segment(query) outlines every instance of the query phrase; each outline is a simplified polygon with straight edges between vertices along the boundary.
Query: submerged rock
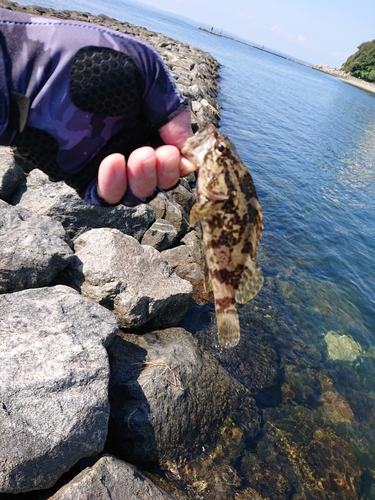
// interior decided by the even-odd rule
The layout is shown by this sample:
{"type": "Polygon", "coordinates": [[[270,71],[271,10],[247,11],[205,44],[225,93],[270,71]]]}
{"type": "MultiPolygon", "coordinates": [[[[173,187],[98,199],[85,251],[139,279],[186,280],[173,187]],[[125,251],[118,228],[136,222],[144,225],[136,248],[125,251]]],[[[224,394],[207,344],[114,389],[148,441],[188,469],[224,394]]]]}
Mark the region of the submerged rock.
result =
{"type": "Polygon", "coordinates": [[[355,361],[363,352],[361,346],[353,339],[348,336],[333,331],[329,331],[324,337],[325,341],[327,345],[328,357],[332,360],[351,361],[355,361]]]}
{"type": "Polygon", "coordinates": [[[361,468],[351,446],[331,429],[320,422],[312,409],[289,405],[278,407],[263,411],[264,425],[264,438],[258,443],[256,453],[245,456],[242,461],[242,472],[253,488],[270,498],[281,499],[293,497],[299,498],[330,499],[335,497],[350,500],[358,499],[355,483],[360,479],[361,468]],[[273,477],[272,481],[268,481],[268,477],[273,477]]]}
{"type": "Polygon", "coordinates": [[[106,349],[118,330],[118,321],[114,315],[100,306],[82,297],[72,289],[61,286],[17,292],[0,296],[1,319],[0,324],[0,427],[1,431],[0,448],[0,492],[16,493],[50,487],[81,458],[97,454],[103,450],[107,433],[107,427],[110,409],[107,392],[109,376],[109,366],[106,349]]]}

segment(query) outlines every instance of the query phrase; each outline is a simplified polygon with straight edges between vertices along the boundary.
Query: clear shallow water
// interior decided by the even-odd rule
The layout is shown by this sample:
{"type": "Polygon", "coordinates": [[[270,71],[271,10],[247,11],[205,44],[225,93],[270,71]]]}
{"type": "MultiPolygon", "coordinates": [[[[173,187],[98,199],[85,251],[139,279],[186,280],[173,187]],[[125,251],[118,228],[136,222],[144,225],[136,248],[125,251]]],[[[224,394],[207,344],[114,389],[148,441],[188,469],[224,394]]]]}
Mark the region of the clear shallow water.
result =
{"type": "Polygon", "coordinates": [[[259,260],[265,274],[265,285],[257,298],[241,309],[242,343],[228,355],[215,348],[215,330],[212,325],[197,333],[200,339],[256,396],[262,412],[262,432],[258,444],[244,445],[234,466],[243,479],[243,484],[271,498],[375,498],[375,265],[375,96],[311,69],[226,39],[212,36],[197,29],[199,24],[145,6],[111,0],[103,4],[81,0],[76,3],[58,0],[53,2],[38,1],[39,5],[105,14],[146,27],[207,50],[222,64],[219,99],[222,109],[222,128],[236,144],[238,151],[252,173],[264,211],[265,227],[259,251],[259,260]],[[276,474],[279,469],[286,471],[283,477],[288,486],[272,488],[248,472],[257,468],[276,474]],[[321,446],[319,460],[313,459],[311,448],[313,441],[321,446]],[[315,430],[313,436],[299,431],[308,421],[315,430]],[[293,455],[302,453],[299,463],[293,462],[293,455]],[[328,449],[336,449],[336,455],[328,457],[328,449]],[[288,433],[287,421],[295,431],[288,433]],[[320,441],[331,444],[326,450],[320,441]],[[328,470],[330,481],[323,479],[328,470]],[[323,490],[317,485],[322,480],[323,490]]]}

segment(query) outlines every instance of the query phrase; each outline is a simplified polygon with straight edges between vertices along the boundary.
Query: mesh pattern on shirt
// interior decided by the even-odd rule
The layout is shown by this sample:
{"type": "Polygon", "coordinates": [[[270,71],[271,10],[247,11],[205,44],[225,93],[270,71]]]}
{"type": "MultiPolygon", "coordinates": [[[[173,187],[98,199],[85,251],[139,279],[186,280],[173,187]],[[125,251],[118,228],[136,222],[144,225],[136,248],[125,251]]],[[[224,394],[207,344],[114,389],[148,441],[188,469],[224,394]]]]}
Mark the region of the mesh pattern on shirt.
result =
{"type": "Polygon", "coordinates": [[[79,50],[73,59],[70,71],[69,91],[72,102],[81,110],[111,116],[124,116],[140,109],[142,89],[144,85],[140,71],[130,57],[125,54],[106,47],[97,47],[87,46],[79,50]]]}
{"type": "Polygon", "coordinates": [[[65,174],[56,166],[56,155],[58,151],[58,143],[48,132],[30,127],[26,127],[22,133],[17,134],[14,144],[16,148],[16,153],[29,163],[31,167],[38,168],[47,174],[52,181],[59,181],[64,180],[65,174]]]}

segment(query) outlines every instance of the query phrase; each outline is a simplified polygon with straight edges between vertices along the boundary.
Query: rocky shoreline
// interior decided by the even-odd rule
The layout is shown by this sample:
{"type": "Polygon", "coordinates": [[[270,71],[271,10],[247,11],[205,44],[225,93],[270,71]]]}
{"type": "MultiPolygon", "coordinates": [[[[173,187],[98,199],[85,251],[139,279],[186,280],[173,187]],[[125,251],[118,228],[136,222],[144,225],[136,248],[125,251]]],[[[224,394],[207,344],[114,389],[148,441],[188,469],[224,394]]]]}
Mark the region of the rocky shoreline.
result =
{"type": "MultiPolygon", "coordinates": [[[[107,499],[250,500],[297,498],[375,498],[373,441],[365,439],[374,429],[373,407],[363,399],[360,379],[355,379],[351,388],[341,391],[342,380],[346,380],[346,357],[327,358],[327,344],[343,337],[334,331],[311,342],[308,324],[296,329],[287,319],[293,283],[286,280],[282,266],[263,247],[262,264],[267,279],[263,290],[248,307],[238,308],[243,333],[239,347],[226,350],[218,348],[212,298],[204,290],[203,255],[200,231],[189,227],[188,214],[195,201],[194,176],[183,178],[173,190],[159,194],[150,204],[129,208],[123,206],[104,208],[87,205],[64,183],[51,183],[39,169],[25,174],[10,148],[0,149],[0,499],[35,500],[107,499]]],[[[221,114],[216,99],[220,66],[209,54],[162,35],[103,16],[17,5],[1,0],[0,5],[45,15],[95,22],[143,38],[160,52],[183,93],[191,98],[194,129],[203,120],[217,124],[221,114]]],[[[357,358],[359,368],[371,373],[373,366],[370,356],[366,362],[357,358]]],[[[373,387],[368,377],[368,392],[373,387]]]]}
{"type": "Polygon", "coordinates": [[[375,94],[375,83],[367,82],[363,80],[359,79],[340,69],[332,68],[327,65],[316,65],[311,68],[322,72],[339,79],[347,83],[367,91],[375,94]]]}
{"type": "MultiPolygon", "coordinates": [[[[212,356],[203,351],[193,335],[179,326],[191,303],[203,303],[211,299],[204,291],[203,254],[199,230],[189,227],[188,214],[195,201],[194,176],[184,179],[166,195],[160,192],[150,204],[131,208],[123,206],[104,208],[86,205],[65,183],[53,183],[38,169],[25,174],[10,148],[1,147],[0,152],[0,382],[0,497],[69,499],[74,498],[158,499],[189,498],[185,490],[159,478],[157,486],[136,464],[170,470],[198,452],[209,442],[214,447],[223,428],[238,411],[239,399],[246,397],[245,406],[251,417],[255,433],[260,419],[254,401],[212,356]]],[[[215,99],[218,89],[219,64],[211,55],[160,34],[100,15],[23,6],[2,0],[0,6],[42,15],[96,23],[138,37],[154,46],[161,55],[182,92],[191,99],[193,131],[204,121],[219,122],[220,108],[215,99]]]]}

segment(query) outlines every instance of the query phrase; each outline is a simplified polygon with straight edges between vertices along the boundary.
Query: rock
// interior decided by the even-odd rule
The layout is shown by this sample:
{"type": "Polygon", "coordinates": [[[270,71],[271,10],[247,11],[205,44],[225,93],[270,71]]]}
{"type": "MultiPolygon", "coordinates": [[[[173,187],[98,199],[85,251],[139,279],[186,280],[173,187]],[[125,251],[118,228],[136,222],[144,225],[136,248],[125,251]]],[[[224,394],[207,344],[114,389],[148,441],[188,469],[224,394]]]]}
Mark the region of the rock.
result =
{"type": "Polygon", "coordinates": [[[11,149],[7,147],[0,147],[0,199],[10,203],[12,197],[18,188],[20,184],[24,181],[25,175],[21,167],[17,164],[15,160],[11,149]]]}
{"type": "Polygon", "coordinates": [[[199,112],[202,107],[202,104],[198,101],[192,101],[191,104],[192,111],[195,113],[199,112]]]}
{"type": "Polygon", "coordinates": [[[195,83],[196,84],[191,85],[186,89],[185,90],[185,95],[191,99],[196,102],[198,102],[201,97],[199,86],[195,83]]]}
{"type": "Polygon", "coordinates": [[[179,278],[165,261],[159,252],[152,247],[139,244],[135,239],[122,233],[115,229],[92,229],[75,240],[76,255],[72,264],[72,268],[67,274],[67,283],[79,290],[85,296],[101,304],[114,312],[119,318],[124,328],[137,328],[141,327],[158,328],[178,325],[186,313],[192,292],[191,284],[179,278]]]}
{"type": "Polygon", "coordinates": [[[255,490],[260,491],[265,498],[303,498],[324,499],[341,498],[349,500],[354,500],[359,497],[355,485],[360,478],[361,468],[353,449],[346,441],[327,426],[316,415],[313,409],[294,404],[289,404],[263,410],[264,427],[264,434],[254,453],[249,454],[242,459],[241,470],[243,476],[255,490]],[[274,477],[273,481],[269,481],[269,477],[274,477]],[[267,470],[267,477],[263,472],[267,470]]]}
{"type": "Polygon", "coordinates": [[[111,413],[108,444],[109,449],[119,457],[133,463],[169,465],[189,453],[201,452],[203,444],[209,451],[213,449],[224,425],[230,426],[229,422],[237,421],[238,411],[246,412],[246,421],[255,434],[259,431],[259,416],[253,400],[248,392],[237,384],[220,366],[213,357],[202,351],[190,333],[181,328],[172,328],[146,334],[142,336],[120,332],[109,349],[111,368],[110,393],[111,413]]]}
{"type": "Polygon", "coordinates": [[[70,500],[74,499],[85,500],[106,500],[110,499],[119,500],[174,500],[171,496],[163,491],[144,475],[135,467],[120,460],[113,456],[107,455],[97,461],[93,467],[86,468],[69,483],[52,496],[49,500],[70,500]]]}
{"type": "Polygon", "coordinates": [[[143,245],[147,245],[151,246],[160,251],[172,247],[178,240],[178,233],[174,225],[170,223],[163,219],[157,219],[152,225],[145,233],[142,238],[141,242],[143,245]]]}
{"type": "Polygon", "coordinates": [[[200,231],[193,230],[186,234],[182,240],[180,245],[162,252],[162,255],[180,278],[189,281],[193,286],[193,293],[192,298],[199,304],[203,304],[209,301],[213,302],[213,296],[212,291],[205,290],[205,269],[204,256],[201,239],[200,231]]]}
{"type": "Polygon", "coordinates": [[[339,332],[329,331],[324,337],[325,341],[327,345],[327,351],[329,359],[334,360],[349,361],[354,362],[363,352],[361,346],[352,338],[339,332]]]}
{"type": "MultiPolygon", "coordinates": [[[[149,205],[154,211],[157,219],[164,219],[176,228],[178,238],[184,237],[189,228],[189,219],[182,203],[175,202],[175,190],[173,189],[166,192],[159,192],[155,198],[150,201],[149,205]]],[[[188,204],[190,194],[187,189],[182,186],[179,188],[181,181],[175,189],[177,193],[180,193],[181,200],[183,199],[186,204],[188,204]]]]}
{"type": "Polygon", "coordinates": [[[0,449],[0,492],[16,493],[46,488],[54,484],[58,478],[81,458],[97,454],[102,451],[105,442],[110,408],[107,396],[109,367],[106,349],[118,330],[118,321],[112,313],[84,298],[68,287],[56,286],[17,292],[0,296],[1,319],[0,324],[0,426],[1,430],[0,449]]]}
{"type": "Polygon", "coordinates": [[[56,275],[68,265],[73,256],[73,252],[69,245],[70,241],[62,225],[46,216],[38,215],[21,207],[14,207],[0,200],[0,293],[17,291],[27,288],[33,288],[48,285],[56,275]]]}
{"type": "MultiPolygon", "coordinates": [[[[197,202],[196,197],[191,188],[189,184],[185,178],[181,178],[179,184],[175,187],[167,192],[169,199],[173,201],[175,205],[182,207],[184,213],[187,221],[187,225],[189,228],[189,219],[188,214],[190,214],[191,208],[197,202]]],[[[195,181],[195,176],[193,176],[193,177],[195,181]]]]}
{"type": "Polygon", "coordinates": [[[134,208],[130,208],[123,205],[108,207],[93,206],[84,202],[78,195],[75,190],[68,186],[63,182],[50,182],[48,176],[36,168],[28,175],[26,188],[19,190],[13,198],[12,203],[29,209],[39,214],[49,216],[62,224],[70,237],[74,239],[92,228],[110,227],[115,228],[140,240],[147,229],[155,219],[154,211],[146,204],[142,204],[134,208]]]}

